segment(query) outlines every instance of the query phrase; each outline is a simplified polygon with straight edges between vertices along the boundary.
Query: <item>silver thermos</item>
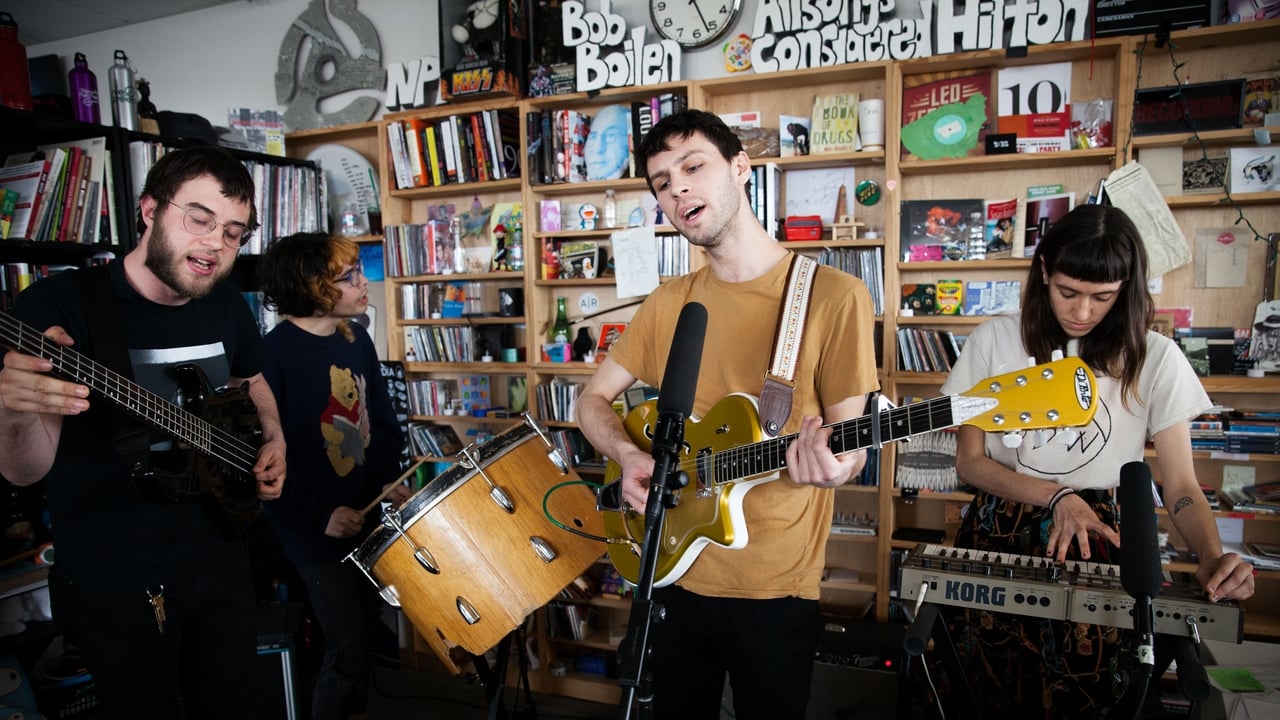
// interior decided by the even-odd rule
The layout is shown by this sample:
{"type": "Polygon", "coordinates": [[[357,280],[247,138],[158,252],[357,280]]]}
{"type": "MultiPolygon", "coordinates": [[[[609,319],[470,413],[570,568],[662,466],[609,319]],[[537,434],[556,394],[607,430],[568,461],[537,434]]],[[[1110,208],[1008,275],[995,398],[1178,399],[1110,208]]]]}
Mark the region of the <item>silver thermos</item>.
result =
{"type": "Polygon", "coordinates": [[[109,75],[113,121],[116,126],[131,130],[139,130],[139,119],[137,107],[137,93],[134,81],[134,74],[124,50],[115,50],[114,63],[110,69],[109,75]]]}

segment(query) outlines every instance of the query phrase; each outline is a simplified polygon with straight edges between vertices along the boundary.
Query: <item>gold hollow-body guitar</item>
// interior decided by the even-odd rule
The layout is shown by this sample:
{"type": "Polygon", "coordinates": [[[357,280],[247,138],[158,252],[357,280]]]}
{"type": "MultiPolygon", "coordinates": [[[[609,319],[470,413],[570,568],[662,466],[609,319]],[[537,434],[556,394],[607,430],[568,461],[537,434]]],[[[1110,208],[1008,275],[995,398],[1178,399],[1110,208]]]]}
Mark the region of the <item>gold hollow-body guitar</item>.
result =
{"type": "MultiPolygon", "coordinates": [[[[749,535],[742,509],[743,497],[752,487],[778,478],[786,463],[785,451],[797,435],[767,438],[761,430],[755,397],[735,393],[718,401],[704,417],[686,421],[678,465],[689,477],[689,484],[677,491],[676,504],[665,511],[654,582],[659,587],[673,583],[688,569],[708,542],[730,549],[745,547],[749,535]]],[[[1096,411],[1096,380],[1090,368],[1077,358],[1066,358],[986,379],[964,393],[931,399],[833,424],[829,448],[839,455],[958,425],[971,425],[993,433],[1087,425],[1096,411]]],[[[620,574],[631,582],[638,581],[645,520],[643,511],[620,507],[620,465],[609,461],[600,500],[611,561],[620,574]]],[[[658,414],[653,400],[631,410],[624,422],[627,433],[643,449],[648,449],[658,414]]]]}

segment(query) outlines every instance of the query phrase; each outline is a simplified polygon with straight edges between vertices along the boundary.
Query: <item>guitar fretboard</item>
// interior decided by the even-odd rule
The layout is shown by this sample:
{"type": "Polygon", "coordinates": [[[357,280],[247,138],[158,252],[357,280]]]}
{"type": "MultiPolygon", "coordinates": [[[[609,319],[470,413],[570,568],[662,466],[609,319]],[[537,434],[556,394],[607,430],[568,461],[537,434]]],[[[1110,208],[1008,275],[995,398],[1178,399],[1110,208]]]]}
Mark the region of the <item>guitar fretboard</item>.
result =
{"type": "Polygon", "coordinates": [[[97,395],[138,420],[152,426],[209,457],[217,459],[244,473],[250,473],[256,460],[257,450],[232,434],[211,424],[104,366],[71,349],[60,345],[6,313],[0,313],[0,344],[22,353],[46,359],[53,364],[53,372],[62,378],[85,385],[97,395]]]}
{"type": "MultiPolygon", "coordinates": [[[[777,471],[786,466],[786,449],[798,435],[792,434],[713,453],[710,457],[697,459],[700,468],[710,463],[714,470],[714,474],[700,473],[700,477],[714,477],[717,483],[732,482],[743,478],[777,471]]],[[[892,442],[916,435],[950,427],[959,423],[954,418],[951,397],[941,397],[879,411],[879,442],[892,442]]],[[[867,415],[830,425],[832,431],[829,446],[834,454],[839,455],[876,445],[874,414],[867,415]]]]}

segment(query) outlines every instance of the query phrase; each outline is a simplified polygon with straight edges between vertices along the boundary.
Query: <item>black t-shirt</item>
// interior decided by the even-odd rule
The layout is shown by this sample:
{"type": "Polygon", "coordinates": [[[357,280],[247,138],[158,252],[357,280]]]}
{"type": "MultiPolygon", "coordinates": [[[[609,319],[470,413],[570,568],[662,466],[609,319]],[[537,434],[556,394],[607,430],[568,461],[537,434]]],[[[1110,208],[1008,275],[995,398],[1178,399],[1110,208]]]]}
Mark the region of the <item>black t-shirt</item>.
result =
{"type": "MultiPolygon", "coordinates": [[[[223,537],[209,508],[200,502],[166,503],[143,497],[134,486],[131,472],[114,447],[110,402],[93,394],[89,412],[65,418],[55,462],[45,481],[59,570],[71,579],[122,585],[163,582],[165,578],[206,569],[221,573],[247,561],[244,541],[223,537]]],[[[177,383],[166,370],[186,361],[202,367],[214,387],[223,386],[230,377],[248,378],[262,371],[262,342],[248,306],[234,289],[224,282],[204,298],[178,306],[159,305],[143,298],[125,280],[122,260],[108,266],[116,303],[111,312],[118,317],[137,383],[166,400],[181,404],[175,395],[177,383]]],[[[19,296],[12,314],[41,332],[53,325],[63,326],[75,341],[72,350],[95,358],[76,271],[68,271],[34,284],[19,296]]],[[[153,447],[163,447],[168,441],[161,433],[152,432],[153,447]]]]}

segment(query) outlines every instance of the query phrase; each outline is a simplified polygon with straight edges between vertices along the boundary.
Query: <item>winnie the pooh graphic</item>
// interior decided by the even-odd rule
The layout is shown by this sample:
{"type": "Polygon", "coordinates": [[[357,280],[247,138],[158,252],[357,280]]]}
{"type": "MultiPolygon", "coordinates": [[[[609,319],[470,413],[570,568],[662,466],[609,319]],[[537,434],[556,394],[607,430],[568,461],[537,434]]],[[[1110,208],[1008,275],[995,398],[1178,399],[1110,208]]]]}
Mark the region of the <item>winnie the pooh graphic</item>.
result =
{"type": "Polygon", "coordinates": [[[320,430],[326,442],[326,454],[338,476],[346,476],[358,464],[364,464],[365,450],[370,441],[370,423],[367,410],[365,379],[352,373],[350,369],[331,366],[329,370],[331,383],[331,396],[327,407],[321,415],[320,430]]]}

